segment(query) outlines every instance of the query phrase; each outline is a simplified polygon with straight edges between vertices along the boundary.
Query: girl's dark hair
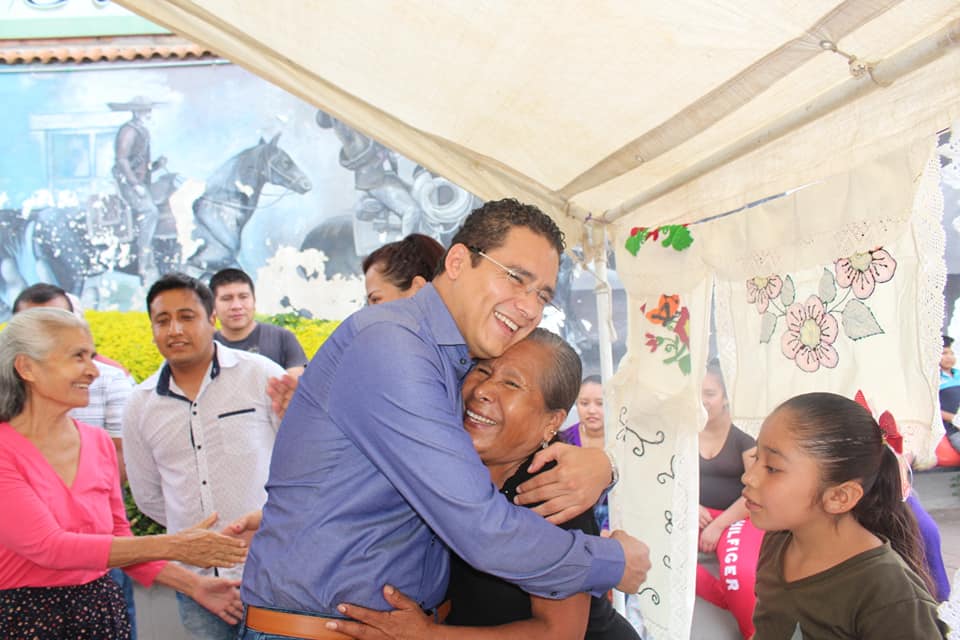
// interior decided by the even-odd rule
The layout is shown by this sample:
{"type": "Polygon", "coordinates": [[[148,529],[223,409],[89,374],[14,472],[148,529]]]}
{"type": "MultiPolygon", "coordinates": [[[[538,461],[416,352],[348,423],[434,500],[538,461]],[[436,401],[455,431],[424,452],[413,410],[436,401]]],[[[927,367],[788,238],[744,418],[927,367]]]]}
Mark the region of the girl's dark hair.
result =
{"type": "Polygon", "coordinates": [[[819,392],[799,395],[781,404],[776,411],[788,411],[792,419],[790,429],[802,448],[817,460],[820,468],[820,485],[822,490],[849,481],[859,482],[865,493],[851,513],[865,529],[889,540],[892,547],[924,581],[929,591],[934,594],[934,586],[926,567],[923,544],[916,520],[903,498],[899,461],[892,449],[883,442],[880,427],[869,412],[855,401],[836,394],[819,392]]]}
{"type": "Polygon", "coordinates": [[[409,290],[416,276],[421,276],[429,283],[437,272],[445,251],[442,245],[431,237],[421,234],[413,233],[400,240],[385,245],[377,249],[364,259],[361,270],[365,273],[374,266],[378,267],[388,281],[402,291],[409,290]]]}

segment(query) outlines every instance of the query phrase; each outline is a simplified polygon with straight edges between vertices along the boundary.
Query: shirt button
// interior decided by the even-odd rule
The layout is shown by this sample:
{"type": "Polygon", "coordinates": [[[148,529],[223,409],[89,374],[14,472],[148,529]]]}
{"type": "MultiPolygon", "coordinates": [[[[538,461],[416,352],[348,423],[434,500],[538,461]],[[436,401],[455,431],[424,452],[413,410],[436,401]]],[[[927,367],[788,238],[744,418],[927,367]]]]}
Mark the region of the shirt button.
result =
{"type": "Polygon", "coordinates": [[[559,595],[558,592],[554,591],[555,592],[551,592],[551,597],[557,598],[556,597],[559,595]]]}
{"type": "Polygon", "coordinates": [[[198,450],[200,450],[202,447],[202,445],[197,445],[196,448],[198,450]]]}
{"type": "Polygon", "coordinates": [[[461,365],[465,365],[467,364],[467,360],[465,358],[461,358],[459,362],[460,362],[461,365]]]}
{"type": "Polygon", "coordinates": [[[202,483],[202,485],[207,485],[207,481],[205,480],[203,480],[202,483]]]}

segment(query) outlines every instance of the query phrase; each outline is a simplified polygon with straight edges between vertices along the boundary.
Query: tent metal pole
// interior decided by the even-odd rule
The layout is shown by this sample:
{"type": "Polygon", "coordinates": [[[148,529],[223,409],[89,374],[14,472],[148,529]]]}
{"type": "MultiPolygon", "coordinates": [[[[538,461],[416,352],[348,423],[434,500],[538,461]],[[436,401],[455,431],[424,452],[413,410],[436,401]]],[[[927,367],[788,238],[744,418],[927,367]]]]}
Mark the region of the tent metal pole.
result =
{"type": "Polygon", "coordinates": [[[886,86],[941,57],[960,45],[960,19],[953,21],[943,28],[895,55],[872,66],[871,74],[849,80],[755,133],[744,138],[602,214],[599,218],[606,222],[612,222],[636,210],[723,165],[727,164],[784,136],[793,131],[814,121],[861,97],[886,86]]]}
{"type": "MultiPolygon", "coordinates": [[[[602,381],[605,399],[608,395],[608,384],[614,373],[613,365],[611,321],[612,294],[607,271],[607,238],[606,225],[587,225],[588,244],[601,249],[596,253],[593,273],[596,279],[595,292],[597,311],[598,348],[602,381]],[[600,243],[594,243],[593,233],[601,233],[600,243]]],[[[614,588],[613,592],[613,604],[616,610],[625,616],[626,612],[625,595],[614,588]]],[[[611,403],[604,401],[604,424],[613,424],[611,403]]],[[[607,428],[604,441],[609,442],[612,430],[607,428]]]]}
{"type": "Polygon", "coordinates": [[[601,235],[600,251],[594,261],[595,268],[594,273],[597,279],[595,290],[597,309],[599,356],[602,380],[604,384],[613,376],[612,336],[610,327],[612,300],[607,271],[607,256],[606,245],[607,241],[606,226],[602,225],[595,229],[588,229],[589,234],[598,231],[601,235]]]}

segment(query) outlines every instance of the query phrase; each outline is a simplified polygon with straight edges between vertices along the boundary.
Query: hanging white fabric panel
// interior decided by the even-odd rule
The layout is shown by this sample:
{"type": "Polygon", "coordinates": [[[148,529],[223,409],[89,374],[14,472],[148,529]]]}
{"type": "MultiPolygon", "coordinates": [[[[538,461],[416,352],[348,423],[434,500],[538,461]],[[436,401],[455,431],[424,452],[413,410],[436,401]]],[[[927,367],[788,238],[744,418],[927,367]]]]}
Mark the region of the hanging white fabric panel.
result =
{"type": "Polygon", "coordinates": [[[828,390],[851,398],[860,389],[877,414],[889,409],[905,435],[905,449],[915,454],[921,464],[930,464],[941,430],[938,407],[939,330],[943,312],[941,293],[945,278],[937,161],[932,136],[915,144],[790,195],[697,227],[697,234],[704,239],[705,259],[716,274],[718,341],[735,423],[756,433],[760,423],[779,403],[799,393],[828,390]]]}

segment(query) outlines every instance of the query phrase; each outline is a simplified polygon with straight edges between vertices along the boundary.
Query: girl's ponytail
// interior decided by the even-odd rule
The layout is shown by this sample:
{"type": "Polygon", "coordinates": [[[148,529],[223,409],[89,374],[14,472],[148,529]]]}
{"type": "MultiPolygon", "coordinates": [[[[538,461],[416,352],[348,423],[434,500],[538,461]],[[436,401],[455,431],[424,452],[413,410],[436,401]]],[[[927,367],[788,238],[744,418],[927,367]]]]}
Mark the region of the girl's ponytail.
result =
{"type": "Polygon", "coordinates": [[[872,532],[889,540],[892,547],[904,560],[910,568],[922,578],[930,594],[935,593],[935,586],[927,568],[922,537],[918,533],[918,526],[912,511],[903,499],[903,488],[899,460],[893,450],[888,446],[884,445],[881,450],[880,467],[872,487],[864,487],[865,494],[853,510],[853,515],[862,526],[872,532]]]}

